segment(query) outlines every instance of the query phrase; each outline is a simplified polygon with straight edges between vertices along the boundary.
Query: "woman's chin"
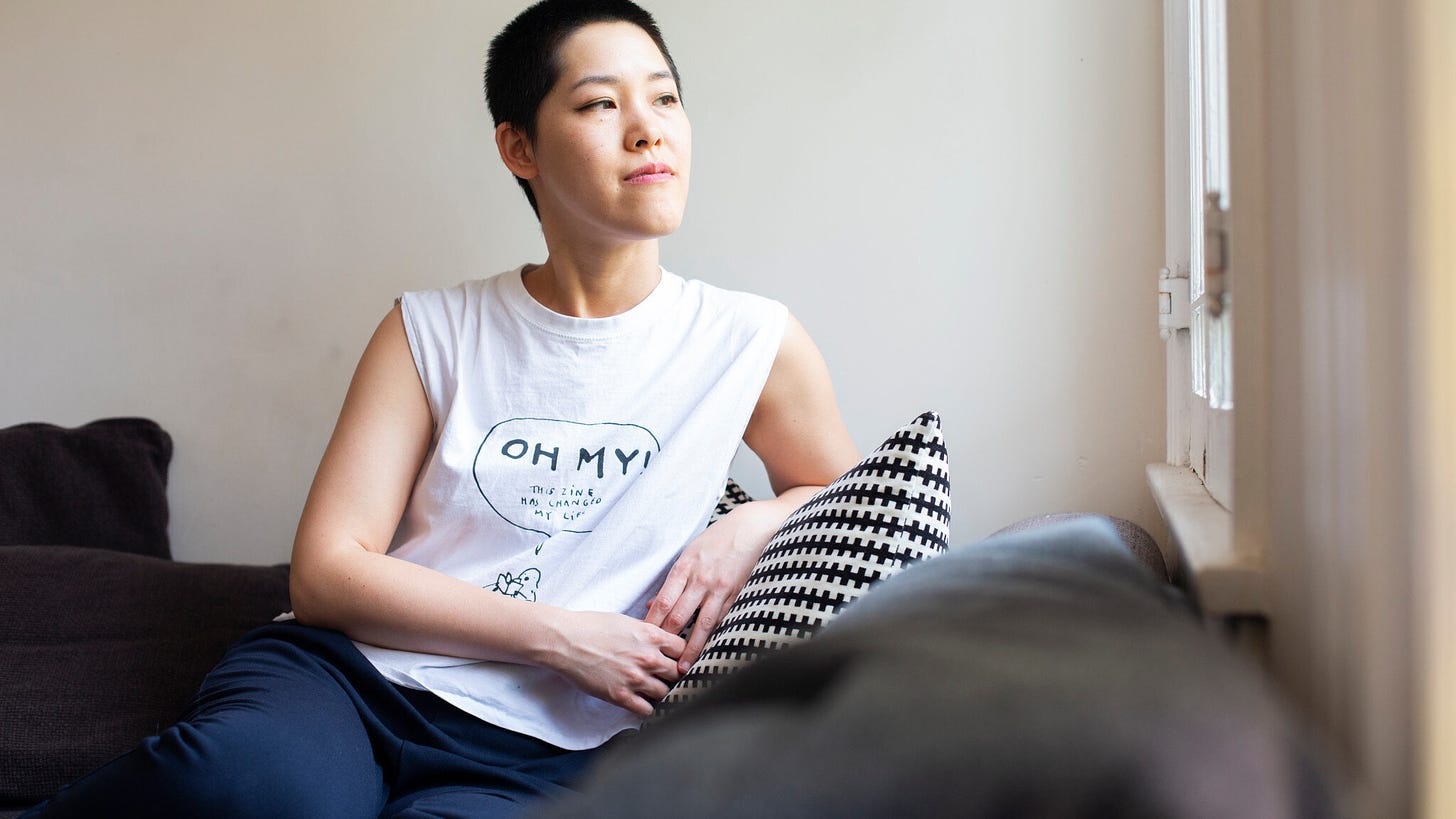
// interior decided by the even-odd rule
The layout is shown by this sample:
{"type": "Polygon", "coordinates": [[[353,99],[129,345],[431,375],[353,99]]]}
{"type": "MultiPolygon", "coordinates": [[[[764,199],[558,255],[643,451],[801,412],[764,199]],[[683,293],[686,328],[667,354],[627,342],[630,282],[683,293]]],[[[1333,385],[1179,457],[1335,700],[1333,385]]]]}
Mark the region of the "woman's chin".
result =
{"type": "Polygon", "coordinates": [[[629,222],[624,232],[635,238],[646,240],[663,238],[676,232],[681,224],[683,216],[680,210],[643,214],[629,222]]]}
{"type": "Polygon", "coordinates": [[[595,213],[574,213],[561,218],[545,218],[542,223],[549,235],[554,234],[557,239],[572,243],[580,240],[592,245],[600,241],[644,241],[662,238],[675,233],[682,223],[684,210],[679,202],[664,202],[651,204],[640,203],[628,208],[619,207],[595,213]]]}

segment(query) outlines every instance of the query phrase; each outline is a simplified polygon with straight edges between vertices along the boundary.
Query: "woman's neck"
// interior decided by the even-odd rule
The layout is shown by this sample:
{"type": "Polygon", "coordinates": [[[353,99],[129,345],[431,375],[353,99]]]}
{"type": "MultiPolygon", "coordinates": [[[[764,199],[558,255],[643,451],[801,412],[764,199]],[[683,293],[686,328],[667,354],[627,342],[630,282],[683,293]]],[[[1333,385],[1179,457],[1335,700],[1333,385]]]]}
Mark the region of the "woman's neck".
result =
{"type": "Polygon", "coordinates": [[[523,280],[528,293],[539,303],[557,313],[583,318],[602,318],[624,313],[644,300],[657,286],[661,278],[657,240],[650,240],[592,249],[553,247],[548,244],[548,258],[544,264],[527,270],[523,280]]]}

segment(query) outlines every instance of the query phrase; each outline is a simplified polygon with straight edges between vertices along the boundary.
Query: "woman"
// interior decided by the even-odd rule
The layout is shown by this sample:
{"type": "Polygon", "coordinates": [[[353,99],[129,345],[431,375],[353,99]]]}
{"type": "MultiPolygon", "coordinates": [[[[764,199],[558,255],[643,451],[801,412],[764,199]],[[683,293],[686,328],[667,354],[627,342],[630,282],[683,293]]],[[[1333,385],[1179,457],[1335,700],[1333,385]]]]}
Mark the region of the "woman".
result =
{"type": "Polygon", "coordinates": [[[652,17],[628,1],[547,0],[523,12],[492,43],[485,79],[499,154],[538,214],[548,250],[546,261],[448,289],[405,294],[380,324],[362,356],[305,507],[294,546],[291,592],[298,623],[265,627],[244,638],[208,677],[185,720],[56,796],[42,815],[508,815],[533,798],[561,791],[605,742],[640,721],[695,660],[773,531],[791,511],[858,459],[838,413],[824,362],[803,329],[775,302],[681,279],[659,267],[658,240],[678,228],[687,197],[692,139],[673,64],[652,17]],[[704,529],[740,437],[763,458],[778,498],[739,507],[712,528],[704,529]]]}

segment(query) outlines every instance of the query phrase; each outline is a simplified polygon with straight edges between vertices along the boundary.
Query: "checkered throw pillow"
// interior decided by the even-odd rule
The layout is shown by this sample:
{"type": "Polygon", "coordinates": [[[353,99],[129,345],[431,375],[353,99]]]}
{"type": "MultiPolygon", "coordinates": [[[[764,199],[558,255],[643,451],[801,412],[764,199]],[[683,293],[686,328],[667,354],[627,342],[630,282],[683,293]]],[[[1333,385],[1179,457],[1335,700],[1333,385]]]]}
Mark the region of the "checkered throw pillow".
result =
{"type": "Polygon", "coordinates": [[[724,490],[718,501],[714,511],[710,517],[708,525],[715,523],[725,516],[735,508],[740,505],[751,502],[752,498],[746,492],[733,478],[729,477],[726,482],[724,490]]]}
{"type": "Polygon", "coordinates": [[[654,720],[665,717],[711,685],[769,651],[807,639],[849,603],[861,596],[872,584],[946,548],[950,524],[949,465],[938,414],[926,412],[891,435],[880,447],[790,515],[770,540],[738,597],[707,643],[698,661],[659,704],[654,720]]]}

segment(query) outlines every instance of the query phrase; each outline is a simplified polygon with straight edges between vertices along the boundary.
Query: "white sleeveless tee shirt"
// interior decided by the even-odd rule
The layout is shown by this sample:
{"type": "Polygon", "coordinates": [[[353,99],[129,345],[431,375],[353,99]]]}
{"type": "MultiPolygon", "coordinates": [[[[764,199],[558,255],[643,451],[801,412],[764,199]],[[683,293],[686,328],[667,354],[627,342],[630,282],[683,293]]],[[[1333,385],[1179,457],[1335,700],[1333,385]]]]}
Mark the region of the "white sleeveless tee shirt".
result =
{"type": "MultiPolygon", "coordinates": [[[[534,300],[522,285],[522,269],[440,290],[406,293],[400,298],[405,329],[434,420],[432,443],[388,553],[421,564],[501,594],[573,610],[615,612],[642,618],[681,548],[704,529],[781,343],[787,311],[778,302],[681,278],[665,271],[652,294],[625,314],[586,320],[554,313],[534,300]]],[[[594,747],[641,720],[631,713],[586,694],[556,672],[531,666],[402,651],[355,643],[386,679],[406,687],[427,690],[487,722],[572,750],[594,747]]]]}

